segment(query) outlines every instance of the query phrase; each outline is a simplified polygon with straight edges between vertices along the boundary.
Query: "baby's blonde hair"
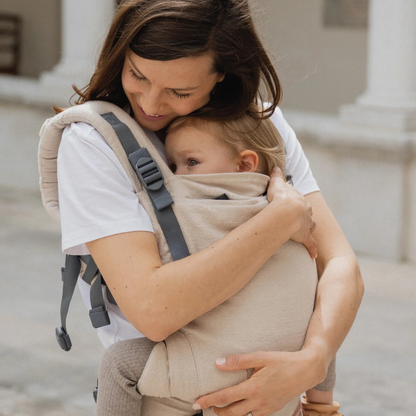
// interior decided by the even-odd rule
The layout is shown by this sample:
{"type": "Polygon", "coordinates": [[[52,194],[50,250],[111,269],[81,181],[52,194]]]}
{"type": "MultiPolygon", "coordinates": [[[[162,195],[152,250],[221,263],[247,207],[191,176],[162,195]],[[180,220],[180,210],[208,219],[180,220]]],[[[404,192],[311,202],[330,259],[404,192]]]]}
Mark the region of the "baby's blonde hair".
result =
{"type": "Polygon", "coordinates": [[[264,174],[269,175],[274,167],[278,167],[285,171],[285,150],[283,141],[278,131],[270,119],[257,119],[248,115],[244,115],[234,120],[220,121],[208,120],[190,116],[180,117],[174,120],[167,130],[167,134],[172,133],[185,126],[191,126],[206,131],[216,137],[236,155],[245,150],[251,150],[257,153],[259,157],[259,165],[257,171],[264,174]]]}

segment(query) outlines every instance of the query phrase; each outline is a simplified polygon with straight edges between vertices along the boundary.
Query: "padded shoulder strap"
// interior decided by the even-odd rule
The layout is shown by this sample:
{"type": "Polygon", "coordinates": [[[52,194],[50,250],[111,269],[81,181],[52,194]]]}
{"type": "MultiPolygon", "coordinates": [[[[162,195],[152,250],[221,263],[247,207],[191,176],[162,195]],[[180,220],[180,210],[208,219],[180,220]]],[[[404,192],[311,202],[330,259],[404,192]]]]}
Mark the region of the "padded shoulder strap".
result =
{"type": "Polygon", "coordinates": [[[93,126],[104,138],[113,150],[128,174],[137,192],[146,189],[174,260],[190,255],[180,227],[171,206],[173,201],[163,182],[165,178],[173,177],[173,175],[141,128],[125,111],[110,103],[98,101],[93,101],[82,105],[73,107],[46,121],[40,132],[39,159],[40,185],[43,203],[47,211],[54,220],[59,223],[59,208],[57,174],[57,154],[63,130],[73,122],[84,122],[93,126]]]}
{"type": "Polygon", "coordinates": [[[93,101],[84,104],[66,109],[61,113],[45,121],[40,132],[40,140],[38,154],[38,158],[40,177],[40,187],[42,199],[45,209],[56,223],[60,224],[57,176],[57,156],[63,130],[73,122],[84,122],[93,126],[106,140],[124,167],[131,181],[137,192],[141,191],[143,187],[129,162],[126,154],[113,127],[99,115],[111,112],[131,130],[137,143],[146,148],[158,164],[165,178],[174,176],[168,168],[139,125],[124,111],[115,105],[110,103],[99,101],[93,101]]]}
{"type": "MultiPolygon", "coordinates": [[[[138,124],[122,110],[116,106],[105,102],[91,102],[86,104],[68,109],[45,122],[40,132],[39,157],[40,186],[43,204],[47,211],[56,222],[60,223],[57,175],[57,156],[63,130],[73,122],[85,122],[94,127],[104,138],[113,150],[128,174],[137,193],[145,188],[151,201],[158,221],[164,234],[173,259],[177,260],[190,254],[178,222],[172,208],[173,201],[168,191],[164,185],[164,174],[168,177],[173,175],[138,124]]],[[[80,256],[66,256],[66,267],[62,269],[63,291],[61,306],[61,326],[56,328],[56,335],[59,345],[66,351],[70,351],[72,344],[66,326],[66,318],[74,289],[80,270],[80,256]]],[[[105,307],[102,290],[102,277],[91,257],[83,277],[90,284],[93,277],[97,276],[90,290],[91,303],[90,318],[95,329],[110,323],[108,314],[105,307]]]]}

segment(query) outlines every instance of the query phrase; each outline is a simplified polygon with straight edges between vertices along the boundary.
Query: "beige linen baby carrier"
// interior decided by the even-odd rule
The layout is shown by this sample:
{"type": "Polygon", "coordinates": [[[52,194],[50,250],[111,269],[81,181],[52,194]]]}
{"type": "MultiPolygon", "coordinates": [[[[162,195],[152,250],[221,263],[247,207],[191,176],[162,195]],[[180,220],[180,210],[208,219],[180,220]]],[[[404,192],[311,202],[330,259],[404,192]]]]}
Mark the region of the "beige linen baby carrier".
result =
{"type": "MultiPolygon", "coordinates": [[[[314,305],[317,276],[315,265],[304,246],[289,240],[266,263],[251,281],[234,296],[156,345],[150,356],[138,386],[143,398],[142,414],[146,416],[190,415],[195,413],[191,406],[199,396],[242,382],[252,374],[248,371],[222,372],[214,366],[215,358],[256,351],[296,351],[301,349],[314,305]],[[165,409],[179,407],[183,408],[182,413],[165,409]]],[[[169,169],[136,122],[125,112],[113,104],[95,101],[71,108],[46,121],[41,131],[39,154],[42,198],[46,209],[55,221],[59,222],[59,208],[56,169],[56,157],[63,129],[73,122],[85,122],[93,126],[106,140],[124,166],[134,186],[140,201],[152,220],[162,261],[166,263],[173,260],[171,252],[176,250],[176,237],[168,243],[170,230],[164,231],[155,212],[170,209],[176,217],[188,249],[191,254],[207,247],[253,216],[267,205],[267,199],[263,195],[268,183],[268,176],[252,173],[241,173],[175,176],[169,169]],[[141,155],[132,162],[138,169],[133,168],[119,139],[129,128],[141,148],[146,148],[151,157],[141,155]],[[168,192],[149,190],[157,195],[152,197],[138,178],[137,169],[148,187],[158,187],[161,181],[168,192]],[[163,182],[152,161],[157,163],[164,178],[163,182]],[[174,203],[169,202],[170,195],[174,203]]],[[[296,398],[274,415],[291,416],[298,402],[296,398]]],[[[213,410],[205,410],[203,416],[214,415],[213,410]]],[[[183,253],[176,253],[176,258],[183,257],[183,253]]]]}

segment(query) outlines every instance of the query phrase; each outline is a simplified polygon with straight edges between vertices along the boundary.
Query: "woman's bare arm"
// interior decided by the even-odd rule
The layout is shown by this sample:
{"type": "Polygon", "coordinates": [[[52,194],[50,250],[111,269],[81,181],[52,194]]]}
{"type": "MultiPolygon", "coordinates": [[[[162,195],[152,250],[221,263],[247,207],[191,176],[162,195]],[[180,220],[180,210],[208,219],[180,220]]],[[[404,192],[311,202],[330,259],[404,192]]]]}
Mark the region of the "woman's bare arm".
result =
{"type": "Polygon", "coordinates": [[[250,379],[236,386],[200,398],[196,403],[199,407],[223,406],[234,403],[223,408],[215,408],[216,415],[239,416],[249,413],[267,415],[279,410],[291,400],[324,380],[330,362],[345,338],[354,320],[363,295],[363,284],[357,260],[350,246],[319,191],[306,196],[313,209],[315,219],[318,225],[313,235],[317,243],[318,251],[317,265],[320,278],[317,291],[315,310],[311,319],[303,349],[298,352],[258,352],[227,357],[224,364],[217,367],[227,371],[255,368],[255,372],[250,379]]]}
{"type": "Polygon", "coordinates": [[[277,249],[295,234],[299,240],[305,243],[313,255],[317,250],[309,232],[312,222],[307,202],[294,188],[286,184],[279,178],[272,177],[269,192],[272,196],[272,202],[258,214],[209,247],[184,259],[163,265],[160,258],[154,234],[147,232],[133,232],[114,235],[89,242],[87,246],[120,308],[131,323],[140,331],[149,338],[156,341],[162,340],[191,321],[205,313],[229,298],[246,285],[255,274],[277,249]]]}

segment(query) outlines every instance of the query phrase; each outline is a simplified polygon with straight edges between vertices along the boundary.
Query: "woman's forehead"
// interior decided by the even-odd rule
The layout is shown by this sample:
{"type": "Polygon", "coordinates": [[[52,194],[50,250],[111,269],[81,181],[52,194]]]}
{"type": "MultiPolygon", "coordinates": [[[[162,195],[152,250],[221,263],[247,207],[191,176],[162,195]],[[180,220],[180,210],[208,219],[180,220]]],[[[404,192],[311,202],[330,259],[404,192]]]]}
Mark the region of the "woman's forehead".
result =
{"type": "Polygon", "coordinates": [[[194,89],[200,86],[207,77],[211,77],[216,75],[214,68],[214,59],[209,53],[197,56],[185,57],[168,61],[159,61],[142,58],[131,51],[127,52],[127,59],[132,67],[151,82],[153,77],[155,80],[163,78],[173,84],[169,86],[173,89],[194,89]],[[181,85],[173,85],[179,82],[181,85]]]}

